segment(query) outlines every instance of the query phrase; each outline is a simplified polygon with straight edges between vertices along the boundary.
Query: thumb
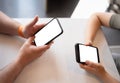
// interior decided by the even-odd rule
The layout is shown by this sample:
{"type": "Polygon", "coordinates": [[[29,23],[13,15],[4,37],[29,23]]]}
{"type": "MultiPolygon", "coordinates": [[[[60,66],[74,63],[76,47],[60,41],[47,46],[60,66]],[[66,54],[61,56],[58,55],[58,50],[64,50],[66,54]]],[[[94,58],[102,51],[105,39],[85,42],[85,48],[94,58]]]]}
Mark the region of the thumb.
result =
{"type": "Polygon", "coordinates": [[[31,44],[33,41],[35,37],[34,36],[29,38],[28,37],[28,42],[31,44]]]}
{"type": "Polygon", "coordinates": [[[93,67],[98,67],[99,64],[86,60],[88,61],[85,62],[88,66],[93,67]]]}
{"type": "Polygon", "coordinates": [[[36,24],[39,18],[38,16],[35,16],[33,20],[28,24],[28,27],[30,27],[36,24]]]}
{"type": "Polygon", "coordinates": [[[93,42],[91,41],[86,41],[85,45],[88,46],[92,46],[93,42]]]}

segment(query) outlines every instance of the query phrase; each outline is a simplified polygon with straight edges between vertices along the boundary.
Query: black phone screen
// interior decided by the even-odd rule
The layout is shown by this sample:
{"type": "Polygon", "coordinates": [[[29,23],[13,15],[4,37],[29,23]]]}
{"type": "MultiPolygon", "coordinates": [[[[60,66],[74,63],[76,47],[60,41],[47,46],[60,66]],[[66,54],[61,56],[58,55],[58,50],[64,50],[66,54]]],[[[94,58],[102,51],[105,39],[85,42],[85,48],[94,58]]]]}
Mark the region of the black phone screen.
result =
{"type": "Polygon", "coordinates": [[[35,41],[34,39],[36,46],[41,46],[47,44],[57,37],[64,32],[63,31],[63,30],[61,26],[59,21],[57,21],[59,20],[55,18],[53,19],[44,26],[46,27],[44,27],[35,34],[35,41]]]}
{"type": "Polygon", "coordinates": [[[88,46],[81,44],[76,44],[75,48],[76,50],[76,58],[77,62],[82,63],[83,63],[87,60],[97,63],[99,63],[99,57],[98,48],[93,46],[88,46]]]}

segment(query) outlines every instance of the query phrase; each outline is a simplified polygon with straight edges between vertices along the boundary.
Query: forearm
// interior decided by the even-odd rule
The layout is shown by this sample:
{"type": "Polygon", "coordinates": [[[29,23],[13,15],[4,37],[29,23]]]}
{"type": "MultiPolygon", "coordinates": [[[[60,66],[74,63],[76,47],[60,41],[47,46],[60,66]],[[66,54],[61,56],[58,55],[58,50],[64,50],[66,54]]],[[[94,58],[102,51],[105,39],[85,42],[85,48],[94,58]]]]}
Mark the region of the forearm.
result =
{"type": "Polygon", "coordinates": [[[22,66],[18,60],[16,60],[14,61],[10,64],[0,71],[0,83],[13,83],[14,82],[16,78],[22,70],[23,70],[24,66],[22,66]]]}
{"type": "Polygon", "coordinates": [[[20,25],[20,23],[10,18],[6,15],[0,11],[0,33],[5,34],[14,35],[18,35],[18,28],[20,25]]]}
{"type": "Polygon", "coordinates": [[[93,42],[94,39],[97,32],[101,25],[101,23],[96,15],[92,15],[88,21],[86,33],[86,38],[85,36],[86,39],[84,40],[88,41],[93,42]]]}
{"type": "Polygon", "coordinates": [[[110,19],[113,14],[111,13],[96,13],[94,14],[89,18],[87,26],[86,35],[86,39],[84,40],[88,41],[92,41],[93,42],[97,32],[101,27],[102,26],[110,27],[109,23],[110,19]]]}
{"type": "Polygon", "coordinates": [[[120,81],[119,81],[114,78],[108,73],[106,73],[106,74],[101,77],[101,78],[103,82],[104,83],[120,83],[120,81]]]}

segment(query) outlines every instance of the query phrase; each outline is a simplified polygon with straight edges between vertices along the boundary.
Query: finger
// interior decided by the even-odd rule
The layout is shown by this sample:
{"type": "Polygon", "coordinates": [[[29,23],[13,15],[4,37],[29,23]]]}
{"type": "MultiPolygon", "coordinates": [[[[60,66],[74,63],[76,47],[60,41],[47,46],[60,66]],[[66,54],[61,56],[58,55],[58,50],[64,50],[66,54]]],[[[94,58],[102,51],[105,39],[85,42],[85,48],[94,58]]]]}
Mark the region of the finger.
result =
{"type": "Polygon", "coordinates": [[[91,67],[96,68],[100,65],[99,64],[91,62],[92,61],[87,61],[85,62],[86,64],[87,65],[91,67]]]}
{"type": "Polygon", "coordinates": [[[80,67],[86,70],[88,69],[88,66],[83,64],[80,64],[80,67]]]}
{"type": "Polygon", "coordinates": [[[87,46],[91,46],[91,44],[89,43],[84,44],[87,46]]]}
{"type": "Polygon", "coordinates": [[[88,41],[84,44],[87,46],[92,46],[93,42],[92,44],[92,41],[88,41]]]}
{"type": "Polygon", "coordinates": [[[50,48],[50,46],[54,43],[52,42],[46,45],[40,46],[39,45],[36,49],[39,51],[45,51],[50,48]]]}
{"type": "Polygon", "coordinates": [[[41,46],[38,46],[36,49],[39,51],[45,51],[51,46],[45,45],[41,46]]]}
{"type": "Polygon", "coordinates": [[[37,24],[33,27],[38,28],[43,28],[46,24],[47,23],[43,23],[41,24],[37,24]]]}
{"type": "Polygon", "coordinates": [[[30,27],[36,24],[38,20],[39,17],[37,16],[33,17],[35,18],[27,25],[30,27]]]}
{"type": "Polygon", "coordinates": [[[48,47],[47,46],[43,46],[41,47],[37,47],[36,50],[37,51],[41,53],[43,53],[48,50],[48,47]]]}
{"type": "Polygon", "coordinates": [[[95,71],[93,70],[95,69],[86,65],[80,64],[80,67],[85,70],[89,72],[95,71]]]}
{"type": "Polygon", "coordinates": [[[54,42],[52,41],[47,44],[47,45],[51,46],[54,42]]]}
{"type": "Polygon", "coordinates": [[[78,65],[82,68],[84,68],[84,64],[80,64],[78,65]]]}
{"type": "Polygon", "coordinates": [[[35,37],[35,36],[28,38],[28,42],[31,44],[33,41],[35,37]]]}
{"type": "Polygon", "coordinates": [[[40,24],[38,25],[38,24],[33,26],[35,27],[34,30],[36,32],[45,26],[45,24],[40,24]]]}

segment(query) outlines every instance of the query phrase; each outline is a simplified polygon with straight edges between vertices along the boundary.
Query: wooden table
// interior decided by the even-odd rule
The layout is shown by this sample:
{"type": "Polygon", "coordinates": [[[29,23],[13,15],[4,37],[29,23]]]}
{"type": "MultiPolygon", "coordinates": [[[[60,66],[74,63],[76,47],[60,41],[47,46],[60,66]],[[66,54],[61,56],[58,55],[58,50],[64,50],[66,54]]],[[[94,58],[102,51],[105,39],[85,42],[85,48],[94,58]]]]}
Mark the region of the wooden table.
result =
{"type": "MultiPolygon", "coordinates": [[[[87,19],[75,19],[63,18],[59,18],[61,24],[63,28],[64,32],[62,35],[55,40],[54,39],[54,43],[49,50],[44,53],[41,57],[34,61],[30,64],[24,68],[24,69],[18,77],[15,82],[16,83],[101,83],[101,80],[100,80],[96,77],[80,68],[78,64],[76,63],[75,58],[75,53],[74,46],[76,42],[84,43],[85,31],[86,27],[87,19]]],[[[2,68],[11,62],[16,56],[19,49],[24,42],[26,40],[18,37],[13,37],[1,34],[0,37],[0,68],[2,68]]],[[[120,77],[117,70],[113,60],[112,56],[105,38],[101,30],[100,30],[96,36],[94,45],[98,47],[99,49],[100,59],[101,63],[110,74],[117,79],[120,80],[120,77]]],[[[22,23],[24,24],[31,20],[32,19],[21,19],[19,18],[15,20],[17,20],[22,23]]],[[[41,23],[48,22],[51,18],[43,18],[38,21],[41,23]]]]}

